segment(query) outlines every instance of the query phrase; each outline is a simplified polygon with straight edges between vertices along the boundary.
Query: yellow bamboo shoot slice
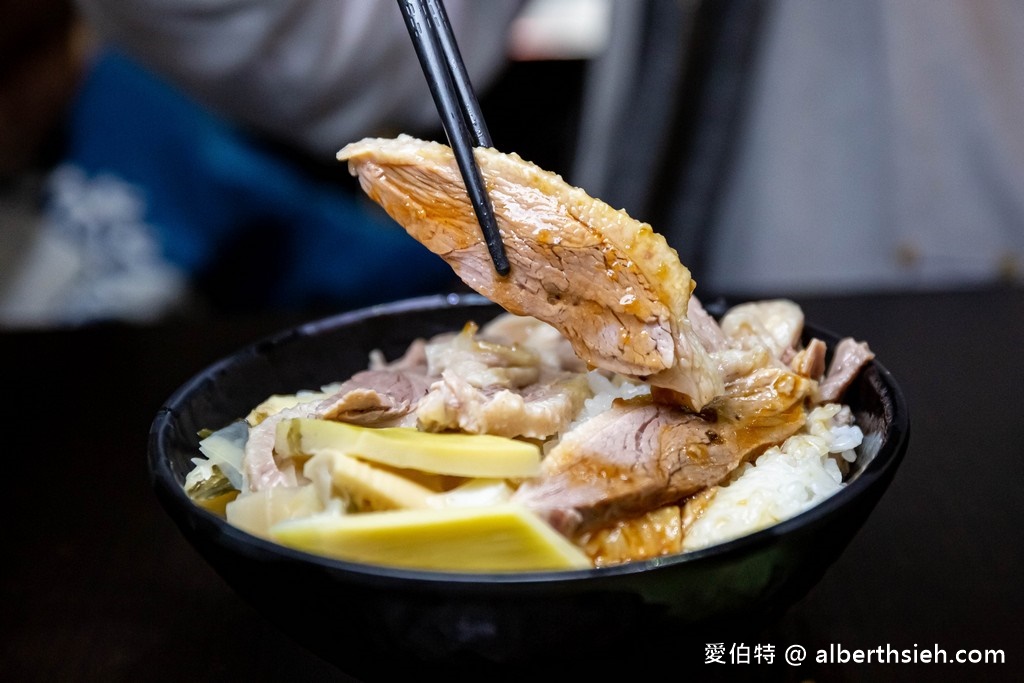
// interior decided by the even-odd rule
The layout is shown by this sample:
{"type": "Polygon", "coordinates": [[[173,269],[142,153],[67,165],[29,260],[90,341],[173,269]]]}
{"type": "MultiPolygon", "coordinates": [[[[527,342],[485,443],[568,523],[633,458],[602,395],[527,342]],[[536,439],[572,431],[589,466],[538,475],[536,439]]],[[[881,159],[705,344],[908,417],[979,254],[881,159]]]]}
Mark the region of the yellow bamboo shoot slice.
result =
{"type": "Polygon", "coordinates": [[[256,426],[265,419],[277,413],[300,404],[320,400],[327,397],[327,393],[306,391],[298,394],[275,394],[270,396],[250,411],[244,420],[251,426],[256,426]]]}
{"type": "Polygon", "coordinates": [[[375,511],[412,508],[426,508],[430,499],[436,492],[397,474],[380,469],[361,461],[334,451],[325,451],[307,462],[306,468],[324,466],[330,474],[334,487],[350,500],[354,507],[360,511],[375,511]]]}
{"type": "Polygon", "coordinates": [[[400,468],[414,469],[433,473],[469,477],[496,478],[525,478],[539,475],[541,452],[537,445],[500,436],[458,433],[429,433],[406,427],[372,428],[325,420],[296,418],[282,421],[277,428],[275,450],[278,455],[286,457],[302,454],[314,455],[332,451],[400,468]]]}
{"type": "Polygon", "coordinates": [[[283,522],[270,529],[271,538],[279,543],[304,551],[350,561],[390,566],[439,570],[492,572],[589,568],[593,566],[585,553],[521,505],[507,503],[488,507],[393,511],[332,516],[323,515],[283,522]]]}

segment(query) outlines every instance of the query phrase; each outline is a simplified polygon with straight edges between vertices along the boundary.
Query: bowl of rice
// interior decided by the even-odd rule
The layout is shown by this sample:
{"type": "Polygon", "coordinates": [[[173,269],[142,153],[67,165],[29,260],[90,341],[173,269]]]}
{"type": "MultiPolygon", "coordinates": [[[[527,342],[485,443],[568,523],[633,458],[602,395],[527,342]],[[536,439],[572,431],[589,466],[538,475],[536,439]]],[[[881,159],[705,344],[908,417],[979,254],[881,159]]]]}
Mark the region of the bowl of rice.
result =
{"type": "MultiPolygon", "coordinates": [[[[346,673],[367,680],[387,679],[410,670],[443,672],[450,677],[512,678],[541,673],[554,663],[603,666],[612,657],[630,658],[653,647],[677,648],[685,637],[703,643],[727,633],[755,633],[804,596],[846,547],[889,485],[907,448],[909,421],[904,398],[892,375],[876,360],[869,361],[844,390],[841,401],[813,406],[801,431],[744,462],[719,483],[672,549],[617,562],[591,552],[589,565],[507,571],[382,564],[316,552],[229,522],[223,513],[197,503],[187,489],[201,459],[201,443],[212,431],[235,422],[269,397],[324,386],[364,370],[372,356],[399,358],[414,341],[461,330],[469,320],[484,326],[505,311],[479,295],[454,294],[397,302],[317,320],[258,341],[198,373],[166,401],[153,423],[148,444],[151,481],[160,502],[190,543],[242,598],[287,634],[346,673]]],[[[591,373],[585,410],[600,414],[613,404],[640,400],[637,387],[591,373]]],[[[802,339],[822,339],[832,350],[839,337],[806,323],[802,339]]]]}

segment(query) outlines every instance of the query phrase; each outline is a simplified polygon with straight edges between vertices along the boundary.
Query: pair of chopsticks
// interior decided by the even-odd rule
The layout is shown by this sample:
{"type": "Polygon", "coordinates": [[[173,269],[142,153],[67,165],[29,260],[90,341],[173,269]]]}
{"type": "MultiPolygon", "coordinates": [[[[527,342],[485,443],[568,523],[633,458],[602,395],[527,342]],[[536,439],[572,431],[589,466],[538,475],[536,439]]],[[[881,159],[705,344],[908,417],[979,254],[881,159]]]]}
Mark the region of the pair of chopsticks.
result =
{"type": "Polygon", "coordinates": [[[493,207],[487,194],[482,175],[473,155],[473,149],[480,146],[491,147],[492,142],[454,37],[442,0],[398,0],[418,57],[427,79],[430,90],[465,184],[484,237],[487,248],[496,271],[503,276],[509,273],[510,267],[495,218],[493,207]]]}

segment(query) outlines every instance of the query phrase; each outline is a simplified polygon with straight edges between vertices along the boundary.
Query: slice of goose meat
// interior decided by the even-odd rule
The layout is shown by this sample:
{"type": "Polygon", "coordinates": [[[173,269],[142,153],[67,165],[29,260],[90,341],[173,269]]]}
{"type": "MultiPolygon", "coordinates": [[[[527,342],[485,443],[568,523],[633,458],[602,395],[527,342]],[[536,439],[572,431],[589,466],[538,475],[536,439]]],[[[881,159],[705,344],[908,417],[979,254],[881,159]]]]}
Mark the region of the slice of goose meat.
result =
{"type": "Polygon", "coordinates": [[[726,386],[726,394],[716,400],[700,415],[642,399],[621,401],[566,434],[542,462],[542,475],[521,485],[512,498],[532,509],[559,531],[570,537],[677,501],[724,480],[737,466],[792,435],[805,424],[804,400],[814,389],[817,383],[780,367],[765,367],[726,386]]]}
{"type": "Polygon", "coordinates": [[[475,151],[512,269],[507,278],[496,274],[452,152],[447,146],[402,135],[393,139],[369,138],[346,146],[337,155],[359,179],[362,189],[415,238],[446,261],[467,285],[516,315],[530,315],[555,327],[568,339],[579,358],[594,366],[644,380],[668,390],[680,405],[698,411],[722,391],[723,382],[717,367],[694,334],[686,313],[694,283],[675,250],[653,229],[516,155],[480,147],[475,151]]]}

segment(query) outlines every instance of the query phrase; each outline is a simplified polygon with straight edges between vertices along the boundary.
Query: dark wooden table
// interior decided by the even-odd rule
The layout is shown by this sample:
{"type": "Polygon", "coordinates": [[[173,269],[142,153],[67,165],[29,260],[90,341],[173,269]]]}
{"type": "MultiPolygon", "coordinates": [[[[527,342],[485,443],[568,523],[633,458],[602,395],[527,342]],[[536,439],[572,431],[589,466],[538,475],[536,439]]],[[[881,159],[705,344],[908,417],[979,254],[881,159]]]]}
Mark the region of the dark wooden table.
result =
{"type": "MultiPolygon", "coordinates": [[[[5,397],[0,435],[3,558],[0,573],[0,681],[210,681],[345,680],[344,676],[285,637],[236,596],[179,535],[150,491],[145,456],[148,425],[163,400],[195,371],[244,344],[305,318],[295,315],[174,322],[152,327],[109,325],[62,331],[0,333],[0,381],[5,397]]],[[[829,329],[867,340],[903,386],[911,408],[911,447],[896,479],[866,525],[816,588],[754,642],[725,644],[745,648],[774,645],[775,664],[707,664],[717,678],[776,680],[1022,680],[1024,598],[1024,288],[962,292],[797,298],[811,320],[829,329]],[[958,650],[1001,650],[1006,664],[819,664],[809,660],[829,646],[846,649],[944,650],[951,660],[958,650]],[[799,669],[782,664],[782,652],[792,644],[807,647],[811,658],[799,669]]],[[[671,663],[661,655],[656,669],[670,673],[671,663]]],[[[679,645],[704,650],[704,643],[679,645]]]]}

